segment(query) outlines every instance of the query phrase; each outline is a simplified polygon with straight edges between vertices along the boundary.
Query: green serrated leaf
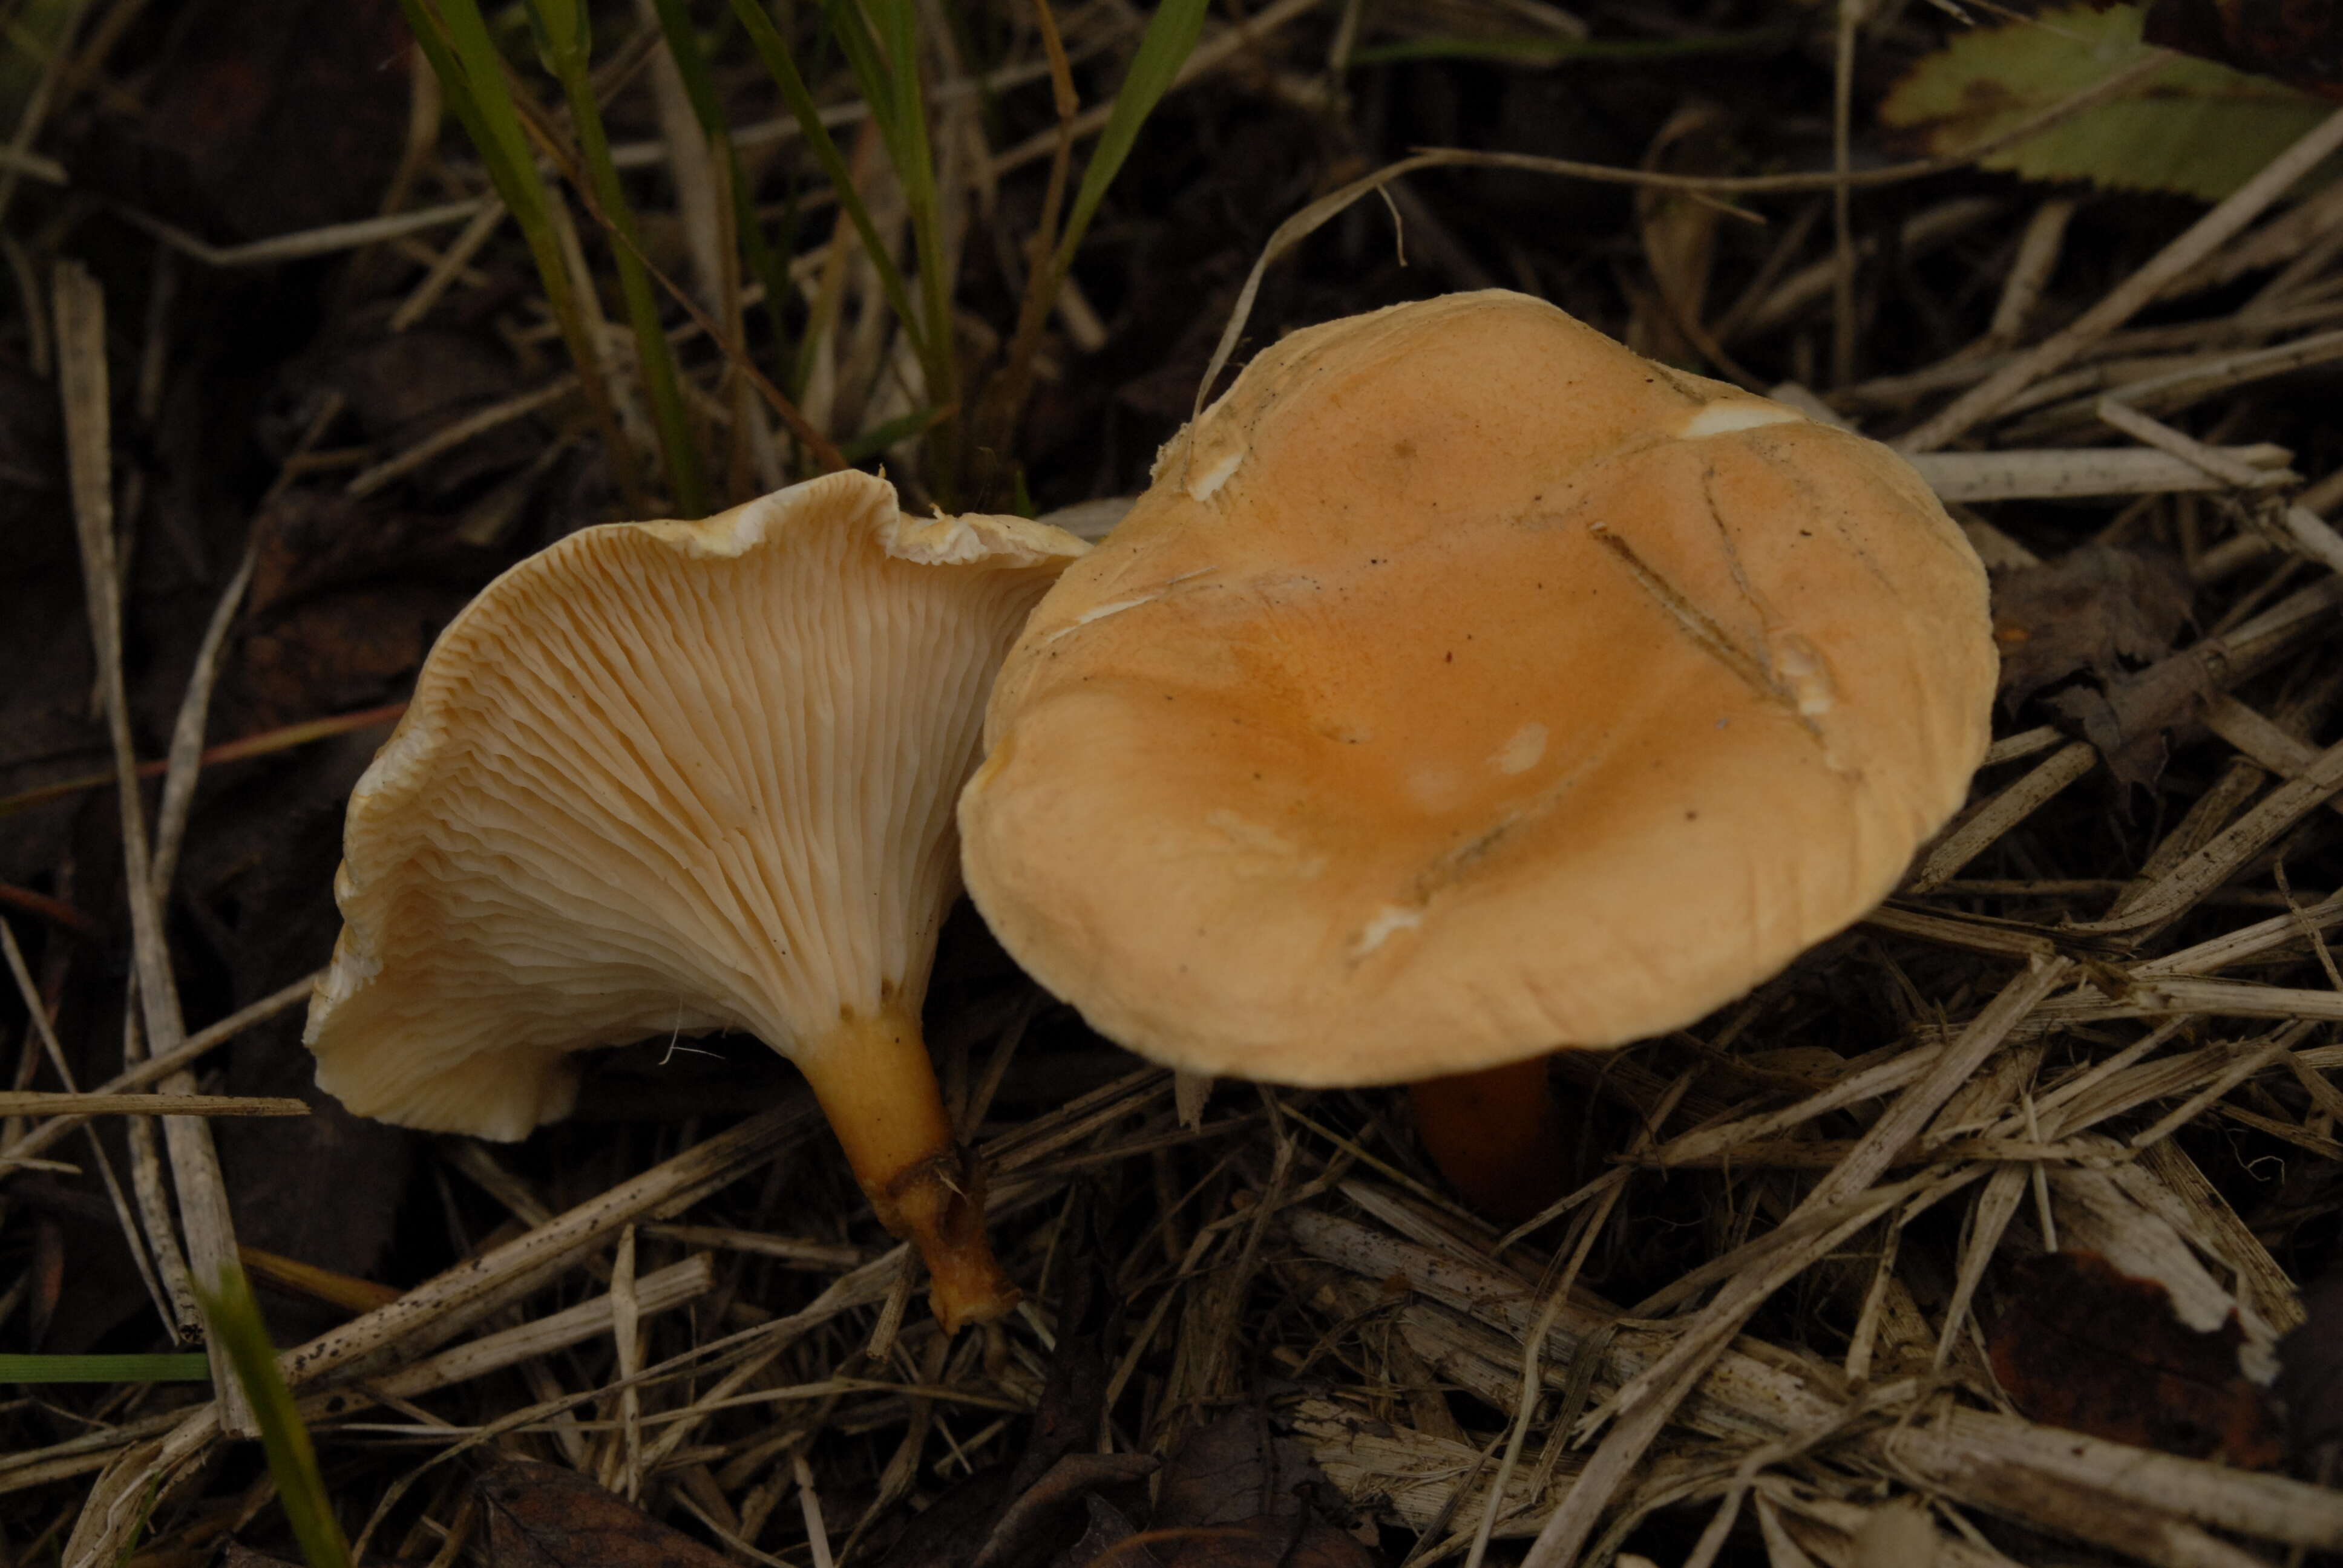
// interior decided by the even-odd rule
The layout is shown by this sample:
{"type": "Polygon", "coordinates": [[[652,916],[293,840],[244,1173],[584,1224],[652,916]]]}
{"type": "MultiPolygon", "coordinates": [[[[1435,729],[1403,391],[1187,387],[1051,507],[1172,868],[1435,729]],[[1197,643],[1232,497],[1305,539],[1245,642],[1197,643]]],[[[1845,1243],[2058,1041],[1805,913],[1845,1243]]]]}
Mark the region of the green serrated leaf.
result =
{"type": "Polygon", "coordinates": [[[595,201],[615,236],[612,255],[637,346],[637,361],[678,517],[700,518],[709,509],[706,482],[680,388],[681,377],[660,320],[658,299],[640,254],[639,229],[612,158],[590,72],[590,34],[578,0],[528,0],[528,11],[548,66],[562,87],[571,110],[572,126],[595,201]]]}
{"type": "MultiPolygon", "coordinates": [[[[2044,180],[2088,180],[2107,187],[2172,192],[2213,201],[2227,196],[2331,112],[2331,106],[2280,85],[2198,59],[2179,58],[2126,95],[2079,114],[2039,135],[1980,160],[1983,166],[2044,180]]],[[[1920,62],[1889,94],[1879,113],[1890,126],[1921,132],[1930,151],[1944,156],[1980,143],[2147,56],[2153,50],[2141,40],[2142,8],[2122,5],[2100,13],[2082,6],[2041,13],[2035,20],[1976,30],[1920,62]]]]}

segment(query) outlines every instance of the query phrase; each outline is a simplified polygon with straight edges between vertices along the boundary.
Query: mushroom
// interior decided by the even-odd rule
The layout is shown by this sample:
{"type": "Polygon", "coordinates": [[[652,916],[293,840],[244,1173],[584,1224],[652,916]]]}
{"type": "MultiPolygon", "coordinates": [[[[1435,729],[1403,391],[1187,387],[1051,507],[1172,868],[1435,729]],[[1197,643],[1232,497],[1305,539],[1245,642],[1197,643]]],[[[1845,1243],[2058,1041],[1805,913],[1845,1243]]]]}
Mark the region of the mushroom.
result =
{"type": "Polygon", "coordinates": [[[906,518],[885,480],[845,471],[775,493],[703,521],[608,525],[576,533],[498,577],[438,638],[405,717],[352,794],[336,893],[346,924],[307,1018],[319,1084],[357,1112],[410,1126],[511,1141],[568,1113],[577,1097],[576,1051],[641,1039],[738,1029],[759,1036],[803,1070],[882,1222],[926,1257],[937,1314],[948,1327],[1000,1314],[1015,1302],[982,1231],[982,1175],[953,1137],[921,1036],[920,1016],[939,927],[958,882],[951,800],[976,759],[984,692],[1024,616],[1082,542],[1015,517],[906,518]]]}
{"type": "MultiPolygon", "coordinates": [[[[977,906],[1019,963],[1112,1040],[1176,1069],[1303,1086],[1387,1084],[1507,1068],[1564,1047],[1608,1047],[1690,1024],[1870,910],[1960,801],[1986,742],[1996,667],[1983,569],[1913,468],[1885,447],[1730,387],[1652,364],[1539,300],[1493,290],[1393,307],[1297,332],[1259,357],[1222,397],[1167,445],[1136,508],[1042,600],[1003,666],[987,714],[988,755],[960,799],[965,879],[977,906]]],[[[1463,1120],[1468,1187],[1502,1196],[1558,1190],[1558,1143],[1540,1063],[1506,1080],[1430,1084],[1426,1131],[1463,1120]],[[1472,1101],[1514,1111],[1502,1138],[1472,1101]]]]}

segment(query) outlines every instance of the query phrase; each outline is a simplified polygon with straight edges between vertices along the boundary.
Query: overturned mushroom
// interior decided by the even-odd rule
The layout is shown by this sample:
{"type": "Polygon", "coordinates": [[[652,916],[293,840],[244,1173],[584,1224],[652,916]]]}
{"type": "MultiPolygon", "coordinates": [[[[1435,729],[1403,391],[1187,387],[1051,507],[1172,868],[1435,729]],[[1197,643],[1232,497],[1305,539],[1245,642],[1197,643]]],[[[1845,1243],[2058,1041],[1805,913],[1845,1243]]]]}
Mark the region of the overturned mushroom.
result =
{"type": "Polygon", "coordinates": [[[948,1326],[1000,1314],[1015,1301],[984,1240],[981,1173],[954,1141],[920,1033],[920,1016],[939,926],[957,886],[951,801],[976,756],[981,703],[1001,656],[1032,606],[1081,542],[1018,518],[910,518],[885,481],[847,471],[781,491],[701,522],[602,526],[572,536],[501,576],[439,638],[406,716],[352,796],[337,894],[347,924],[307,1021],[320,1085],[358,1112],[416,1127],[514,1140],[571,1109],[578,1082],[572,1052],[651,1036],[739,1028],[759,1036],[803,1070],[883,1223],[920,1248],[934,1277],[934,1308],[948,1326]]]}
{"type": "MultiPolygon", "coordinates": [[[[1492,291],[1397,307],[1298,332],[1257,358],[1223,397],[1166,447],[1139,505],[1041,604],[1003,668],[988,715],[988,757],[961,799],[965,873],[977,905],[1019,962],[1108,1036],[1175,1068],[1316,1087],[1406,1081],[1502,1068],[1565,1046],[1608,1047],[1691,1023],[1875,905],[1961,798],[1986,744],[1995,666],[1982,569],[1913,469],[1886,448],[1731,387],[1653,365],[1538,300],[1492,291]]],[[[1554,1121],[1521,1101],[1544,1092],[1534,1069],[1506,1082],[1433,1085],[1424,1130],[1461,1133],[1468,1189],[1523,1198],[1554,1182],[1554,1121]],[[1493,1092],[1518,1112],[1503,1136],[1474,1118],[1493,1092]]]]}

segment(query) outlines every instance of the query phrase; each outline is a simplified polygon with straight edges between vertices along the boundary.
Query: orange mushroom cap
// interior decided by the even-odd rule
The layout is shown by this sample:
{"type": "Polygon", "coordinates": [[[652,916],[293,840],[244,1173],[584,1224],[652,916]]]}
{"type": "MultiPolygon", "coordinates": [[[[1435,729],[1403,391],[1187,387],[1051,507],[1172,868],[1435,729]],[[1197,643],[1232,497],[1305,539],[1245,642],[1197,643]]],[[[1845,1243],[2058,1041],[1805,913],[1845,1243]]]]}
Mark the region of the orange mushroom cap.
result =
{"type": "Polygon", "coordinates": [[[1403,306],[1297,332],[1265,353],[1159,457],[1152,487],[1121,525],[1045,597],[1006,660],[987,715],[988,756],[960,803],[967,886],[1011,955],[1108,1036],[1176,1068],[1308,1086],[1389,1082],[1476,1070],[1568,1045],[1609,1046],[1690,1023],[1873,907],[1960,801],[1986,742],[1996,667],[1982,568],[1912,467],[1883,447],[1733,387],[1654,365],[1539,300],[1495,290],[1403,306]]]}

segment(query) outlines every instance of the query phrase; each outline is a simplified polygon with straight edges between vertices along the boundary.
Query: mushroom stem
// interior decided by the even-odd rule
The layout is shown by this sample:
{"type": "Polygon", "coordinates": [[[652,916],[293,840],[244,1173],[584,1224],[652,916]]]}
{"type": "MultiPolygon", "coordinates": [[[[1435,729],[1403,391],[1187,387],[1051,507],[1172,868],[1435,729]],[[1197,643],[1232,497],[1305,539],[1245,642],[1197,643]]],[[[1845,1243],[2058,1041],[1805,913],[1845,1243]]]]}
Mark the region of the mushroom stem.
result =
{"type": "Polygon", "coordinates": [[[917,1247],[931,1275],[930,1306],[946,1331],[999,1318],[1012,1309],[1021,1296],[993,1258],[984,1227],[984,1175],[974,1156],[954,1138],[917,1018],[890,1005],[870,1018],[847,1013],[831,1031],[799,1052],[799,1061],[879,1219],[890,1232],[917,1247]]]}
{"type": "Polygon", "coordinates": [[[1548,1085],[1547,1059],[1543,1056],[1477,1071],[1417,1081],[1410,1085],[1420,1140],[1438,1168],[1473,1210],[1509,1224],[1529,1218],[1562,1196],[1566,1165],[1560,1111],[1548,1085]]]}

